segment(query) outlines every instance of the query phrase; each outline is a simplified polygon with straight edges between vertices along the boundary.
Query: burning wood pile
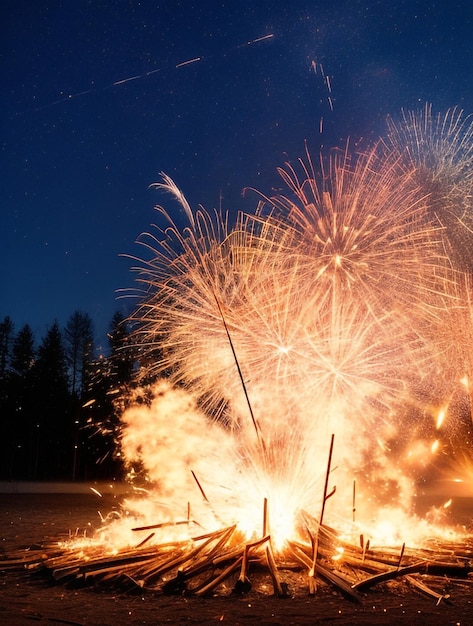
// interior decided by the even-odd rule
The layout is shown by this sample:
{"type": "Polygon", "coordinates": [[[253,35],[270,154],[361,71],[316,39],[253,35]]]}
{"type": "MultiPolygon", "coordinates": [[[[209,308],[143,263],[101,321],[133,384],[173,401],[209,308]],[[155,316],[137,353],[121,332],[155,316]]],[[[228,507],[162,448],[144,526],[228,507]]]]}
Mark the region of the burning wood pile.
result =
{"type": "MultiPolygon", "coordinates": [[[[301,516],[301,541],[287,541],[283,550],[275,553],[265,516],[262,537],[249,543],[235,525],[205,534],[199,534],[188,540],[150,545],[155,529],[162,528],[164,524],[133,528],[137,535],[148,533],[136,546],[105,556],[103,547],[89,545],[84,548],[76,538],[65,542],[51,541],[6,555],[0,562],[0,570],[18,570],[49,575],[56,583],[77,585],[100,584],[124,589],[193,596],[243,594],[253,589],[264,593],[272,590],[275,596],[284,597],[317,593],[319,586],[330,585],[351,601],[362,602],[363,594],[375,586],[389,581],[402,580],[411,587],[433,598],[437,603],[448,602],[452,592],[473,584],[473,540],[454,544],[442,544],[433,539],[430,548],[372,548],[362,535],[358,546],[342,540],[335,531],[303,512],[301,516]]],[[[196,524],[188,519],[175,524],[196,524]]]]}

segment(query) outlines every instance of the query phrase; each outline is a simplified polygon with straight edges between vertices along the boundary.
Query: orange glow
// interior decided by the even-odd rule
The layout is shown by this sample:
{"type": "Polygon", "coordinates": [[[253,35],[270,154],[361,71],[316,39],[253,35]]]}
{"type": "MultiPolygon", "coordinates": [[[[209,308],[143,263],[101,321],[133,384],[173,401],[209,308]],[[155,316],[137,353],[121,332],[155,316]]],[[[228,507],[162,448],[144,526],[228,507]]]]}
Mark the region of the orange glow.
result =
{"type": "Polygon", "coordinates": [[[438,411],[436,423],[436,429],[439,430],[443,424],[447,413],[448,408],[448,404],[444,406],[438,411]]]}

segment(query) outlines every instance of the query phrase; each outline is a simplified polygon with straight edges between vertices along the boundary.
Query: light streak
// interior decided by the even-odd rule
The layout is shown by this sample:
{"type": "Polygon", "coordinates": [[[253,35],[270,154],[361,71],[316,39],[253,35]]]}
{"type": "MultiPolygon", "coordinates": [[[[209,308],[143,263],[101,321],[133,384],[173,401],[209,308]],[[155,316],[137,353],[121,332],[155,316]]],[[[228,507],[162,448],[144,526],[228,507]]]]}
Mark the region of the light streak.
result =
{"type": "Polygon", "coordinates": [[[142,77],[141,75],[136,75],[120,80],[116,81],[111,85],[116,86],[121,85],[126,83],[132,81],[136,80],[142,77]]]}
{"type": "Polygon", "coordinates": [[[177,68],[175,69],[194,63],[202,60],[202,57],[196,57],[180,63],[175,66],[177,68]]]}
{"type": "MultiPolygon", "coordinates": [[[[33,109],[34,111],[38,112],[43,110],[63,103],[85,95],[90,95],[104,91],[113,87],[120,87],[128,83],[146,78],[164,70],[166,66],[147,71],[141,74],[137,74],[114,81],[109,84],[102,87],[96,87],[68,94],[67,96],[53,101],[33,109]]],[[[274,33],[270,33],[222,51],[221,54],[223,57],[234,50],[271,39],[275,36],[274,33]]],[[[211,56],[207,56],[199,55],[174,65],[174,69],[178,69],[202,61],[210,60],[211,56]]]]}

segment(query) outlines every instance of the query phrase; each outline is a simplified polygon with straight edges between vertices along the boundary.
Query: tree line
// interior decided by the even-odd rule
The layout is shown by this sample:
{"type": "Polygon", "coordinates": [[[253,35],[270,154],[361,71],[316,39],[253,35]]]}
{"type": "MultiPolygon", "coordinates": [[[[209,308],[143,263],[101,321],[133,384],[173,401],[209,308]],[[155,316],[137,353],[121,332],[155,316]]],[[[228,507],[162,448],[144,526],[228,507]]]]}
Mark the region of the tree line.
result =
{"type": "Polygon", "coordinates": [[[0,323],[0,480],[84,480],[120,478],[123,470],[117,452],[117,440],[119,436],[119,410],[116,400],[125,396],[127,388],[132,384],[136,361],[131,332],[121,314],[116,312],[111,321],[108,336],[108,355],[95,355],[93,324],[89,314],[76,310],[61,329],[56,321],[49,328],[38,344],[31,328],[28,324],[16,331],[13,321],[7,315],[0,323]]]}

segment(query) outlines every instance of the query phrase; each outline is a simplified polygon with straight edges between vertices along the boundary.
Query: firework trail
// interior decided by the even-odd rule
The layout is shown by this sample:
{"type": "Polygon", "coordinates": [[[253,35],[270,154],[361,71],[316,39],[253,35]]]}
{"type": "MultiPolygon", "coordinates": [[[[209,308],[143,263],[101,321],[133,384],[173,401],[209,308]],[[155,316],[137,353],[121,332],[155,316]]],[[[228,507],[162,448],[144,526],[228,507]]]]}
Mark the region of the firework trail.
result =
{"type": "Polygon", "coordinates": [[[414,171],[416,181],[429,195],[429,208],[446,230],[446,242],[450,256],[460,268],[472,272],[470,253],[473,242],[473,215],[472,211],[473,169],[473,119],[456,108],[449,109],[446,114],[433,115],[431,105],[427,104],[420,112],[403,112],[401,121],[397,122],[388,117],[388,131],[387,144],[394,154],[398,154],[408,167],[414,171]]]}
{"type": "MultiPolygon", "coordinates": [[[[167,176],[158,186],[178,199],[189,218],[189,225],[181,231],[161,207],[169,227],[141,237],[150,257],[136,268],[142,286],[141,303],[132,317],[146,373],[168,374],[169,384],[186,390],[220,433],[217,437],[202,425],[202,438],[214,438],[215,444],[199,460],[182,461],[182,468],[199,467],[206,487],[224,488],[232,495],[234,519],[253,490],[256,500],[269,496],[269,502],[281,501],[275,520],[285,510],[320,506],[320,482],[330,433],[336,433],[335,463],[349,488],[353,474],[363,475],[368,484],[388,479],[397,486],[387,497],[394,500],[410,489],[396,459],[389,455],[389,446],[422,414],[445,398],[448,388],[465,373],[452,346],[451,323],[466,325],[463,268],[455,263],[450,215],[467,231],[467,200],[454,214],[452,206],[471,184],[472,128],[455,109],[433,122],[429,106],[421,114],[405,114],[400,124],[390,120],[388,138],[362,154],[350,155],[349,148],[331,153],[316,169],[309,153],[295,166],[288,164],[279,171],[288,193],[273,197],[263,196],[254,215],[240,214],[231,229],[226,215],[191,210],[180,190],[167,176]],[[220,448],[224,457],[214,464],[220,448]]],[[[128,458],[144,453],[139,443],[132,444],[137,418],[125,413],[124,444],[128,458]]],[[[156,483],[166,482],[155,459],[163,455],[163,437],[154,437],[149,461],[144,461],[156,483]]],[[[166,453],[179,456],[179,442],[186,438],[184,420],[168,416],[162,423],[173,432],[178,443],[166,453]]],[[[152,420],[144,432],[152,432],[152,420]]]]}

